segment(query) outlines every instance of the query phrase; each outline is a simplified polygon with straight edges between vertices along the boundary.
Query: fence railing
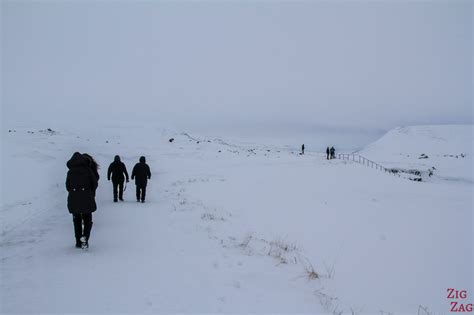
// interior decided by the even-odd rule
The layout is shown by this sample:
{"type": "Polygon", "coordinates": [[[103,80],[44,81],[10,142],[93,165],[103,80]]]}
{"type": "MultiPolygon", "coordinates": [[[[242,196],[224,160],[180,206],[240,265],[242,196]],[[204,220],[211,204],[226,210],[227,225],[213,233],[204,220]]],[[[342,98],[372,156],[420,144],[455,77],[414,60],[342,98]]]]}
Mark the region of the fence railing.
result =
{"type": "Polygon", "coordinates": [[[400,177],[399,173],[392,170],[383,166],[380,164],[370,160],[358,154],[351,153],[347,154],[341,153],[336,155],[338,159],[351,161],[364,165],[368,167],[374,168],[381,171],[394,175],[398,175],[400,177]]]}

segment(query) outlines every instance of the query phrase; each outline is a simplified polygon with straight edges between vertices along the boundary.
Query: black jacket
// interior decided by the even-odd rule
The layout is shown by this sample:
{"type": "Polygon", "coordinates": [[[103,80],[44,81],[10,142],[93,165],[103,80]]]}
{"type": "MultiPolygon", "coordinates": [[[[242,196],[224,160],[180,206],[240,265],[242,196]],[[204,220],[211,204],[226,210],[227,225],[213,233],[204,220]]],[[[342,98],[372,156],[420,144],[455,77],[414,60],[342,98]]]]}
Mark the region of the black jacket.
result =
{"type": "Polygon", "coordinates": [[[140,162],[135,165],[132,172],[131,179],[133,180],[135,177],[135,182],[137,186],[145,187],[147,184],[147,180],[151,178],[151,174],[149,166],[146,164],[145,159],[140,158],[140,162]]]}
{"type": "Polygon", "coordinates": [[[89,167],[87,159],[80,153],[76,152],[67,163],[68,170],[66,181],[66,188],[68,192],[67,206],[70,213],[74,214],[93,213],[97,208],[95,200],[95,192],[98,185],[98,181],[91,168],[89,167]]]}
{"type": "Polygon", "coordinates": [[[109,181],[111,177],[113,182],[123,182],[126,177],[127,182],[129,179],[129,177],[125,164],[119,160],[115,160],[115,161],[111,163],[108,169],[108,172],[107,177],[109,181]]]}

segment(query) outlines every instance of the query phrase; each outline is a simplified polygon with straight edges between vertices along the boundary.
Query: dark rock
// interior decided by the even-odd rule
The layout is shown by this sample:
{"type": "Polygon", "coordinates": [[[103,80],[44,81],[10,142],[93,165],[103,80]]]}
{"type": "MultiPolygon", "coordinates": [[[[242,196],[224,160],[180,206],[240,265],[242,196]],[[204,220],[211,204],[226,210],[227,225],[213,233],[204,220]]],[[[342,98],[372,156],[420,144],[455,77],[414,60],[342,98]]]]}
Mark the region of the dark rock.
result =
{"type": "Polygon", "coordinates": [[[169,141],[171,144],[174,140],[174,138],[170,138],[169,141]]]}

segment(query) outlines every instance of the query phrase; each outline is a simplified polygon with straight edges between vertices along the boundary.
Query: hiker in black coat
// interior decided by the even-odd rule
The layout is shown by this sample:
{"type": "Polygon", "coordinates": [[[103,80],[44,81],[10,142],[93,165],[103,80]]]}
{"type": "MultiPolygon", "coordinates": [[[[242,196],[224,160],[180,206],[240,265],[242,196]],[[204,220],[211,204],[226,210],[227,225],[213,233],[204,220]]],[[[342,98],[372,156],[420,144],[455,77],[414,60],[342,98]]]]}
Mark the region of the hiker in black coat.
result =
{"type": "Polygon", "coordinates": [[[327,147],[326,152],[327,156],[327,160],[329,160],[330,156],[330,149],[331,148],[327,147]]]}
{"type": "Polygon", "coordinates": [[[90,166],[88,158],[76,151],[67,163],[68,170],[66,181],[66,188],[68,192],[67,204],[69,212],[73,215],[73,219],[76,242],[76,247],[81,247],[81,237],[85,237],[85,242],[87,246],[92,226],[92,214],[97,208],[95,200],[95,194],[98,184],[98,180],[93,169],[90,166]]]}
{"type": "Polygon", "coordinates": [[[138,163],[134,166],[131,177],[132,180],[135,179],[136,189],[136,194],[137,202],[144,202],[145,200],[146,192],[147,180],[151,178],[151,174],[149,166],[146,163],[145,157],[141,156],[138,163]]]}
{"type": "Polygon", "coordinates": [[[129,182],[129,176],[125,164],[121,162],[120,157],[116,155],[113,162],[110,165],[108,169],[107,178],[109,182],[112,177],[113,188],[113,192],[114,202],[117,202],[117,194],[120,201],[123,201],[123,195],[124,181],[129,182]]]}
{"type": "Polygon", "coordinates": [[[301,154],[304,155],[305,146],[303,143],[301,148],[302,150],[301,154]]]}
{"type": "Polygon", "coordinates": [[[331,160],[332,159],[336,158],[335,157],[335,148],[332,146],[330,149],[331,160]]]}

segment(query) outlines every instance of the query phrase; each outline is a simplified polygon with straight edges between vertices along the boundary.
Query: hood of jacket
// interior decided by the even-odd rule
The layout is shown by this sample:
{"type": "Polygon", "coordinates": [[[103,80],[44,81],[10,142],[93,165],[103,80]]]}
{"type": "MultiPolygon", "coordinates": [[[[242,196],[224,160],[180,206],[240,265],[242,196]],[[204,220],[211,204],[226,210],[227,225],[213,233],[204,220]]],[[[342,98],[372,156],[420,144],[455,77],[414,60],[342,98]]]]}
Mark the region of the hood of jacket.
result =
{"type": "Polygon", "coordinates": [[[88,166],[88,162],[86,158],[81,154],[79,152],[75,152],[70,159],[66,164],[69,169],[76,167],[86,167],[88,166]]]}
{"type": "Polygon", "coordinates": [[[114,162],[120,162],[121,161],[119,156],[117,154],[114,158],[114,162]]]}
{"type": "Polygon", "coordinates": [[[146,161],[145,157],[143,156],[141,156],[139,160],[140,163],[145,163],[146,161]]]}

